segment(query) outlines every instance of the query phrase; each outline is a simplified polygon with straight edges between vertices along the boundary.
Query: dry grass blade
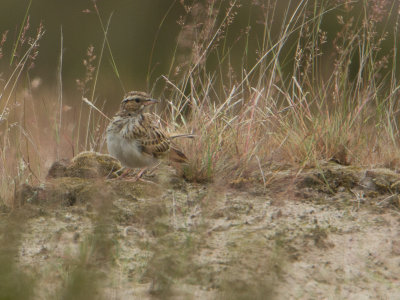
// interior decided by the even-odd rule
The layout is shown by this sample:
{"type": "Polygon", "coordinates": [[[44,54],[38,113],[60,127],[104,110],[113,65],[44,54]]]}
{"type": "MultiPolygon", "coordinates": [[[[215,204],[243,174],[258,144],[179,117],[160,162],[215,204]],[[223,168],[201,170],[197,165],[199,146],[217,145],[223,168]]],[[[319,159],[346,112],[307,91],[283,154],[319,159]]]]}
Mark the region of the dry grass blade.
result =
{"type": "Polygon", "coordinates": [[[98,112],[106,119],[109,121],[111,121],[111,119],[106,115],[91,102],[86,98],[84,97],[83,96],[82,101],[90,106],[90,107],[94,109],[98,112]]]}

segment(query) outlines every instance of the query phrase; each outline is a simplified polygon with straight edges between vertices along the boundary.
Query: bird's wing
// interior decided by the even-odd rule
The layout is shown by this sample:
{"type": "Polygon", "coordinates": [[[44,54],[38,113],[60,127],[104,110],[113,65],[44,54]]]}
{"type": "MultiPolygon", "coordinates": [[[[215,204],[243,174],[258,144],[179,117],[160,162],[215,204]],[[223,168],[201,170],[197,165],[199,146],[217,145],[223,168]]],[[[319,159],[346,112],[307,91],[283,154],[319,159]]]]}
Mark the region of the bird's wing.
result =
{"type": "Polygon", "coordinates": [[[175,145],[172,145],[170,146],[169,159],[172,161],[180,163],[187,163],[188,161],[188,160],[184,153],[178,149],[175,145]]]}
{"type": "Polygon", "coordinates": [[[167,133],[161,128],[159,119],[155,116],[151,114],[143,114],[141,119],[132,130],[132,133],[140,144],[143,152],[152,155],[156,157],[167,153],[170,148],[170,141],[167,133]]]}

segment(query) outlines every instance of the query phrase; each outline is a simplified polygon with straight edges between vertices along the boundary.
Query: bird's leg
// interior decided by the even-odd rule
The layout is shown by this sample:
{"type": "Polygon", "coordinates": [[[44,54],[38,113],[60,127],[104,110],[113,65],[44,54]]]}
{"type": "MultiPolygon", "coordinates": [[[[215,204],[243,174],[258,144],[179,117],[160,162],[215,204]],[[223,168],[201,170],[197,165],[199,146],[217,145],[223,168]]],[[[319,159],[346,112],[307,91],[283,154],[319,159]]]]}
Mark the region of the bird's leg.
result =
{"type": "Polygon", "coordinates": [[[144,167],[144,169],[143,167],[135,177],[137,181],[138,180],[141,179],[141,178],[146,171],[147,171],[148,167],[144,167]]]}
{"type": "Polygon", "coordinates": [[[141,178],[146,171],[147,171],[148,167],[143,167],[145,168],[142,168],[136,176],[130,179],[126,179],[125,181],[134,182],[141,181],[145,183],[148,183],[152,184],[157,185],[157,184],[151,181],[146,180],[142,178],[141,178]]]}
{"type": "Polygon", "coordinates": [[[126,168],[125,168],[120,176],[119,175],[117,179],[121,179],[126,177],[129,173],[131,170],[132,169],[126,168]]]}
{"type": "Polygon", "coordinates": [[[151,168],[147,167],[142,168],[136,176],[130,179],[125,180],[127,181],[134,182],[140,181],[153,184],[157,184],[151,181],[146,180],[142,178],[141,178],[145,172],[149,170],[149,172],[153,172],[160,164],[159,162],[156,166],[151,168]]]}
{"type": "Polygon", "coordinates": [[[138,180],[141,179],[141,178],[145,172],[152,173],[161,163],[160,161],[159,163],[155,165],[156,166],[149,168],[151,167],[145,167],[141,169],[135,177],[137,181],[138,180]]]}
{"type": "MultiPolygon", "coordinates": [[[[145,167],[141,169],[137,175],[132,178],[126,179],[125,181],[133,182],[140,181],[138,180],[146,182],[148,181],[141,178],[148,168],[149,167],[145,167]]],[[[121,174],[120,178],[122,176],[121,174]]]]}
{"type": "MultiPolygon", "coordinates": [[[[113,180],[120,180],[124,179],[126,181],[134,182],[139,181],[148,182],[148,181],[141,178],[145,172],[150,168],[147,167],[141,168],[137,175],[131,178],[125,178],[128,176],[132,169],[124,167],[117,171],[118,173],[122,171],[122,173],[115,178],[110,179],[113,180]]],[[[153,171],[153,169],[150,170],[153,171]]]]}

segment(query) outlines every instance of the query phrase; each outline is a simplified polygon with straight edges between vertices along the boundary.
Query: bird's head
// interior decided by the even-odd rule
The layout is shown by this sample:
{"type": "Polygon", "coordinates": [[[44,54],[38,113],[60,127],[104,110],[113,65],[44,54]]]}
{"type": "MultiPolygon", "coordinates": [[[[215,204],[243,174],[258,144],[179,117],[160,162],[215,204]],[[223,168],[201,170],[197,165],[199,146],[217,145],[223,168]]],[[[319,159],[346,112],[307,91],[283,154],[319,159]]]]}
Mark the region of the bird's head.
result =
{"type": "Polygon", "coordinates": [[[146,93],[144,92],[132,91],[127,93],[121,103],[121,112],[128,113],[141,113],[144,109],[146,107],[156,103],[160,101],[153,99],[146,93]]]}

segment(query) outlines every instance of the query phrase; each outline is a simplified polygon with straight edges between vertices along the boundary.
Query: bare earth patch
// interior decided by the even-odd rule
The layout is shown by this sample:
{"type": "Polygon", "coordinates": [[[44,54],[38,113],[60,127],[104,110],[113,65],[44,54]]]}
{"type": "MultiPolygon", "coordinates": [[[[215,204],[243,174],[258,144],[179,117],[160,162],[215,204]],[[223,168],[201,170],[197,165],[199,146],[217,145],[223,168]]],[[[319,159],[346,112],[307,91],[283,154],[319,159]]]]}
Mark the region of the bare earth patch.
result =
{"type": "Polygon", "coordinates": [[[92,299],[150,299],[154,298],[195,299],[394,299],[400,298],[400,226],[399,203],[397,194],[398,174],[385,169],[368,170],[325,163],[318,167],[300,172],[293,170],[265,170],[266,186],[260,178],[233,182],[231,187],[218,187],[214,184],[204,185],[189,183],[173,175],[173,169],[161,167],[154,176],[145,178],[156,183],[136,183],[98,178],[91,172],[89,178],[61,177],[50,179],[43,187],[25,187],[21,194],[22,209],[27,215],[21,231],[18,266],[36,279],[35,299],[48,299],[60,294],[79,293],[79,282],[89,282],[92,299]]]}

